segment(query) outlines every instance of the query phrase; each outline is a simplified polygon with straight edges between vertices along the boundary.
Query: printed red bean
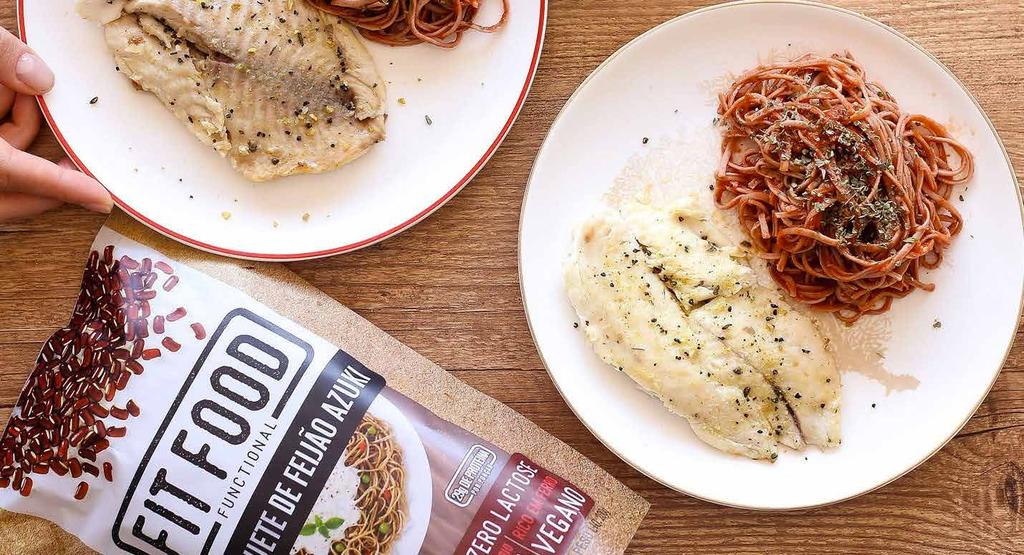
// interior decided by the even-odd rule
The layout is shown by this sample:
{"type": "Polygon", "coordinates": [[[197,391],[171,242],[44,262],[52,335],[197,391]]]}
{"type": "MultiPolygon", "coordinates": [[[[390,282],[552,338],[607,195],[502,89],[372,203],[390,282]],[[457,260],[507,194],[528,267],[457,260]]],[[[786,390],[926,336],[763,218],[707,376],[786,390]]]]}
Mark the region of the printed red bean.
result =
{"type": "Polygon", "coordinates": [[[205,329],[202,324],[197,322],[190,325],[194,333],[196,339],[201,341],[206,338],[206,333],[205,329]]]}
{"type": "Polygon", "coordinates": [[[130,399],[127,404],[126,408],[129,413],[132,417],[138,417],[140,414],[140,408],[135,402],[135,401],[130,399]]]}
{"type": "Polygon", "coordinates": [[[113,470],[112,466],[110,462],[103,462],[103,474],[105,479],[109,482],[113,482],[113,470]]]}
{"type": "Polygon", "coordinates": [[[165,317],[167,321],[174,322],[183,318],[187,315],[187,310],[183,307],[179,307],[165,317]]]}
{"type": "Polygon", "coordinates": [[[161,356],[161,351],[155,347],[151,349],[147,349],[142,352],[142,360],[148,361],[161,356]]]}
{"type": "Polygon", "coordinates": [[[73,458],[68,461],[69,470],[72,478],[79,478],[82,474],[82,470],[81,463],[76,459],[73,458]]]}
{"type": "Polygon", "coordinates": [[[74,498],[77,500],[83,500],[86,496],[88,492],[89,488],[88,483],[84,482],[79,482],[74,494],[74,498]]]}
{"type": "Polygon", "coordinates": [[[95,403],[95,402],[99,402],[102,398],[102,392],[98,389],[93,386],[87,390],[86,397],[87,395],[88,399],[95,403]]]}
{"type": "Polygon", "coordinates": [[[178,284],[179,280],[178,276],[170,276],[164,283],[162,287],[164,291],[169,292],[178,284]]]}
{"type": "Polygon", "coordinates": [[[64,465],[61,461],[55,460],[50,465],[55,474],[62,476],[66,475],[68,472],[68,467],[64,465]]]}
{"type": "Polygon", "coordinates": [[[31,493],[32,488],[33,484],[33,481],[31,477],[26,477],[22,486],[20,490],[20,494],[25,497],[28,497],[31,493]]]}
{"type": "Polygon", "coordinates": [[[127,255],[125,255],[120,258],[121,267],[127,270],[137,270],[140,266],[139,262],[127,255]]]}
{"type": "Polygon", "coordinates": [[[177,352],[182,346],[173,339],[174,338],[168,337],[164,337],[161,343],[168,351],[173,352],[177,352]]]}
{"type": "Polygon", "coordinates": [[[82,463],[82,468],[83,472],[90,474],[95,477],[99,477],[99,468],[89,462],[82,463]]]}
{"type": "Polygon", "coordinates": [[[159,315],[154,318],[153,323],[153,329],[154,333],[159,334],[164,334],[165,330],[164,320],[165,322],[164,316],[159,315]]]}
{"type": "Polygon", "coordinates": [[[163,261],[157,261],[154,265],[154,267],[164,273],[169,275],[174,273],[173,269],[170,265],[163,261]]]}
{"type": "MultiPolygon", "coordinates": [[[[130,360],[126,362],[125,367],[132,373],[136,375],[143,373],[144,367],[136,360],[130,360]]],[[[140,356],[142,354],[140,351],[140,356]]]]}
{"type": "MultiPolygon", "coordinates": [[[[89,432],[87,428],[80,428],[70,437],[70,445],[73,447],[78,447],[86,438],[89,432]]],[[[90,420],[92,418],[90,414],[89,416],[90,420]]]]}

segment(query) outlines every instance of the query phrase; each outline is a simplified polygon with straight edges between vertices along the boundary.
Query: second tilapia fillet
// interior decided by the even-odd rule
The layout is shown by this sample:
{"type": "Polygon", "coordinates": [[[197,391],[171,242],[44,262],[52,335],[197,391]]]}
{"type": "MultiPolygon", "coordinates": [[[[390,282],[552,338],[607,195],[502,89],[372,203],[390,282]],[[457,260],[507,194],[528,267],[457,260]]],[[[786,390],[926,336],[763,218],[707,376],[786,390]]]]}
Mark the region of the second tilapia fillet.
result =
{"type": "Polygon", "coordinates": [[[105,35],[119,69],[140,88],[152,93],[202,141],[230,160],[234,168],[253,181],[261,181],[299,173],[317,173],[335,169],[361,156],[384,137],[384,85],[368,52],[349,26],[296,0],[128,0],[83,0],[80,12],[105,24],[105,35]]]}
{"type": "Polygon", "coordinates": [[[840,377],[826,340],[811,319],[791,308],[778,292],[759,285],[753,271],[741,262],[742,252],[728,244],[724,233],[689,197],[669,206],[632,202],[598,212],[580,226],[564,275],[568,296],[581,320],[579,324],[598,355],[688,421],[695,434],[703,441],[723,451],[756,459],[776,460],[781,446],[799,450],[809,445],[831,448],[840,444],[840,377]]]}

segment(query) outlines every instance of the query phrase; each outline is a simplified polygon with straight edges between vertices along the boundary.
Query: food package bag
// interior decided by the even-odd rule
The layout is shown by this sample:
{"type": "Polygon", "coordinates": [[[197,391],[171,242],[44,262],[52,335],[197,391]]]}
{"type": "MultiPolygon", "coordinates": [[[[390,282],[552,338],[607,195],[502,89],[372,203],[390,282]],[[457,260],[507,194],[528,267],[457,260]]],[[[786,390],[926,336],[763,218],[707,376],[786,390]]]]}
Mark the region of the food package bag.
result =
{"type": "Polygon", "coordinates": [[[0,546],[7,553],[210,553],[327,555],[352,553],[529,555],[623,552],[649,508],[648,503],[585,457],[506,406],[463,383],[277,264],[245,264],[201,253],[171,242],[116,212],[98,234],[88,257],[80,294],[69,323],[45,342],[0,440],[0,546]]]}

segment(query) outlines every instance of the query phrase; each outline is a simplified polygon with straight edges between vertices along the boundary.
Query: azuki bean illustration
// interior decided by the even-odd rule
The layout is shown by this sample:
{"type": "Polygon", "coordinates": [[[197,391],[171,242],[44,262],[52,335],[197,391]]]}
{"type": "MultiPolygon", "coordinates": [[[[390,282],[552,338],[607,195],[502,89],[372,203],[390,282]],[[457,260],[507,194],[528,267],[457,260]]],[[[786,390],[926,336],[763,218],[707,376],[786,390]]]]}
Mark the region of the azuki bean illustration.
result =
{"type": "Polygon", "coordinates": [[[200,323],[175,327],[170,323],[186,318],[186,307],[178,307],[167,314],[153,314],[151,303],[159,294],[169,295],[180,280],[169,263],[144,258],[139,262],[126,255],[114,260],[114,245],[107,245],[102,253],[92,250],[87,262],[80,293],[69,324],[52,335],[43,346],[0,441],[0,488],[10,487],[27,497],[32,493],[33,475],[52,473],[79,481],[68,487],[68,495],[82,501],[90,490],[87,474],[97,481],[113,482],[116,469],[111,461],[102,461],[110,443],[128,434],[130,419],[141,415],[141,408],[135,400],[119,395],[133,377],[144,373],[146,362],[162,356],[164,350],[176,352],[182,345],[168,334],[173,330],[187,340],[206,336],[200,323]]]}

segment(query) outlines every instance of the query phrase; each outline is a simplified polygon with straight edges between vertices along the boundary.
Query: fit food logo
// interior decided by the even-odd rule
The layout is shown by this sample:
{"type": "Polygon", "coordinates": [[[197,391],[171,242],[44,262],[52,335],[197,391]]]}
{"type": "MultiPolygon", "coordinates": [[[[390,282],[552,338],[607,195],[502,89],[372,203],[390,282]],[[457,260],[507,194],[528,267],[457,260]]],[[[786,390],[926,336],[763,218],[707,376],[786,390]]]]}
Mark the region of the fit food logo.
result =
{"type": "Polygon", "coordinates": [[[272,456],[267,451],[278,426],[278,418],[313,358],[313,349],[310,344],[246,309],[237,309],[227,314],[195,365],[144,456],[113,525],[112,538],[117,546],[131,553],[209,553],[223,524],[233,526],[236,504],[241,510],[259,479],[256,469],[261,459],[272,456]]]}

